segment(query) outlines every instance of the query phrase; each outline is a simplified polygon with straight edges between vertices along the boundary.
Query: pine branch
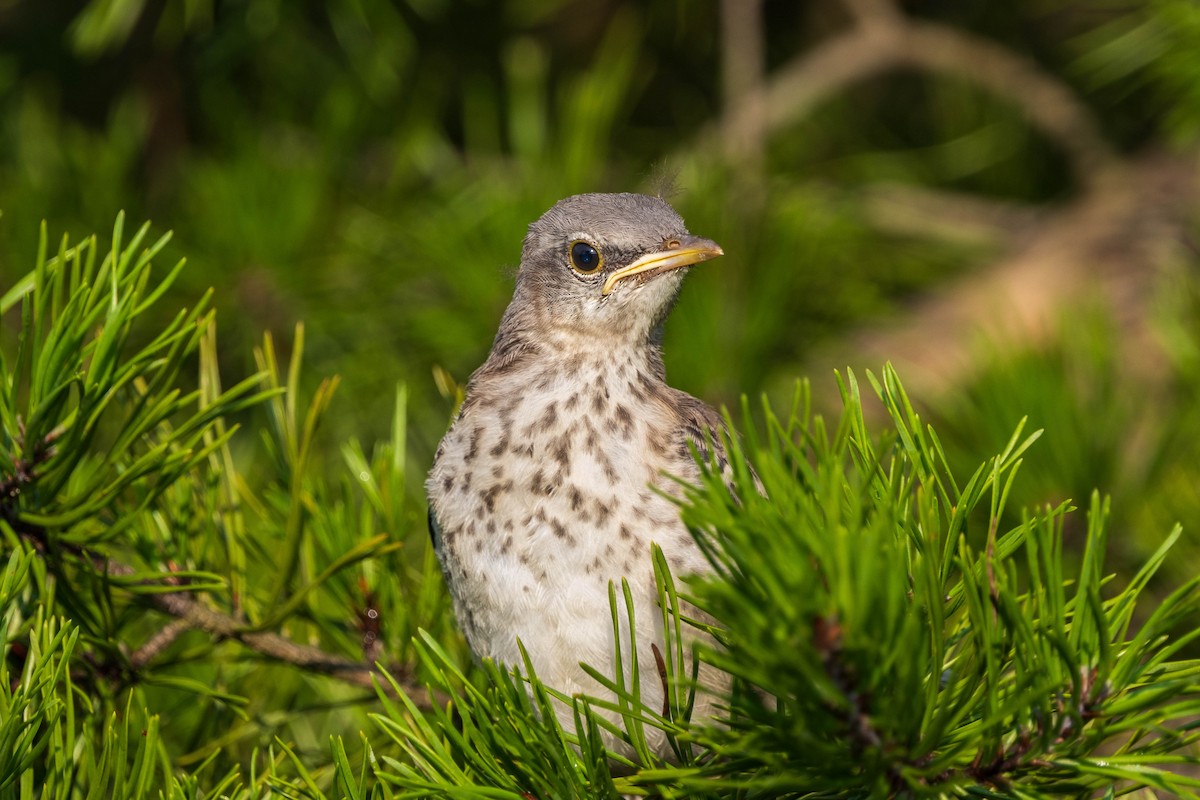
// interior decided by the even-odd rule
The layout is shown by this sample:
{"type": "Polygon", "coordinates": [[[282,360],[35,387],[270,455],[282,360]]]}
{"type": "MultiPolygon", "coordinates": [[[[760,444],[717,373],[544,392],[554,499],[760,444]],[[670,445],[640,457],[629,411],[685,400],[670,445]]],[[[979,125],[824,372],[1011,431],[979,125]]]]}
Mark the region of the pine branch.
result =
{"type": "MultiPolygon", "coordinates": [[[[202,630],[218,640],[227,639],[239,642],[250,650],[275,661],[288,664],[305,671],[335,678],[345,683],[371,689],[380,687],[387,692],[401,691],[413,698],[420,709],[428,709],[441,700],[438,695],[431,696],[424,686],[415,680],[408,669],[399,664],[387,667],[393,681],[380,680],[381,671],[365,663],[346,659],[314,646],[297,643],[277,633],[253,630],[237,619],[202,603],[181,587],[179,591],[138,593],[138,600],[176,619],[157,632],[130,656],[130,664],[135,670],[144,668],[180,635],[190,629],[202,630]]],[[[63,543],[49,544],[44,531],[27,523],[18,523],[13,527],[31,541],[41,556],[52,558],[51,550],[59,548],[86,563],[102,576],[129,577],[138,572],[126,564],[90,553],[83,548],[63,543]]],[[[136,585],[158,587],[178,584],[178,578],[170,573],[162,573],[161,580],[141,579],[136,585]]],[[[0,512],[8,509],[0,504],[0,512]]]]}
{"type": "MultiPolygon", "coordinates": [[[[215,638],[233,640],[270,659],[289,664],[309,672],[330,676],[347,683],[372,689],[380,672],[366,664],[342,658],[314,646],[300,644],[276,633],[247,630],[245,625],[231,616],[205,605],[184,592],[148,593],[145,600],[154,608],[175,618],[189,627],[207,632],[215,638]]],[[[423,688],[409,677],[407,671],[399,667],[391,667],[389,672],[400,680],[400,689],[415,697],[423,695],[423,688]]],[[[131,576],[135,571],[129,566],[107,559],[99,565],[106,574],[120,576],[131,576]]],[[[164,636],[169,626],[154,637],[164,636]]],[[[163,579],[170,580],[170,575],[166,574],[163,579]]]]}
{"type": "MultiPolygon", "coordinates": [[[[55,455],[54,443],[62,434],[62,429],[56,429],[45,436],[38,444],[30,458],[24,459],[19,457],[12,459],[9,474],[0,481],[0,516],[4,516],[11,509],[15,510],[15,502],[24,488],[34,482],[38,475],[37,468],[55,455]]],[[[24,437],[25,432],[23,426],[14,444],[19,452],[25,450],[24,437]]]]}
{"type": "MultiPolygon", "coordinates": [[[[16,356],[0,383],[0,418],[7,447],[0,455],[0,524],[29,543],[50,572],[58,576],[62,600],[84,630],[101,637],[114,635],[112,589],[126,589],[137,603],[173,618],[127,657],[118,642],[103,651],[111,662],[91,665],[102,674],[119,675],[131,668],[151,680],[150,664],[186,630],[202,630],[217,640],[235,640],[251,652],[309,673],[329,676],[351,685],[410,693],[425,710],[431,699],[404,666],[394,666],[388,681],[377,682],[381,670],[264,629],[281,625],[320,584],[351,564],[385,555],[398,547],[372,528],[381,522],[397,528],[404,495],[395,457],[356,464],[355,475],[371,474],[387,482],[388,502],[377,496],[360,530],[343,524],[319,541],[331,552],[331,566],[293,593],[285,581],[279,585],[287,601],[257,629],[201,600],[199,592],[226,584],[211,572],[147,574],[112,556],[111,544],[128,531],[151,530],[161,537],[160,559],[188,558],[187,548],[165,531],[174,515],[212,514],[214,529],[244,531],[232,488],[238,480],[227,444],[236,429],[225,424],[227,415],[288,392],[288,402],[271,405],[295,414],[301,339],[297,340],[286,389],[273,369],[221,390],[211,315],[199,307],[177,313],[171,323],[138,348],[131,334],[135,323],[170,284],[183,264],[155,283],[151,260],[167,243],[169,235],[143,250],[149,226],[141,226],[130,242],[124,243],[124,219],[117,217],[111,253],[96,267],[97,246],[94,239],[48,259],[45,230],[35,272],[21,284],[24,329],[16,356]],[[188,354],[200,348],[203,391],[185,393],[173,384],[188,354]],[[202,470],[221,455],[220,496],[202,470]],[[104,588],[91,597],[78,588],[88,582],[104,588]],[[174,505],[181,496],[196,507],[174,505]]],[[[297,439],[281,446],[278,453],[307,454],[331,388],[310,407],[302,429],[292,417],[284,427],[297,439]]],[[[320,491],[302,483],[305,459],[300,454],[288,462],[295,512],[302,494],[320,491]]],[[[235,582],[246,571],[243,541],[226,551],[235,582]]],[[[296,512],[288,517],[293,559],[298,559],[303,517],[296,512]]],[[[395,439],[387,444],[389,454],[404,445],[395,439]]],[[[268,537],[276,532],[269,522],[261,531],[268,537]]]]}
{"type": "MultiPolygon", "coordinates": [[[[522,679],[489,664],[487,689],[476,689],[427,637],[420,655],[430,676],[450,694],[462,724],[445,712],[421,721],[392,706],[376,722],[408,752],[413,764],[380,766],[376,778],[414,793],[450,798],[506,789],[542,796],[819,797],[1006,795],[1034,798],[1085,796],[1118,782],[1187,794],[1200,783],[1179,767],[1198,763],[1186,750],[1200,738],[1189,722],[1200,710],[1196,662],[1177,660],[1180,645],[1199,635],[1200,579],[1194,579],[1158,605],[1136,634],[1128,630],[1139,596],[1179,535],[1175,532],[1124,590],[1116,591],[1102,579],[1107,503],[1093,497],[1079,575],[1065,575],[1062,542],[1067,505],[1031,511],[1020,525],[1004,530],[1000,522],[1014,474],[1039,433],[1026,437],[1019,425],[1007,446],[965,482],[953,476],[935,433],[918,418],[893,369],[869,378],[893,425],[882,438],[866,428],[856,377],[843,380],[844,418],[828,423],[809,414],[811,396],[800,386],[792,415],[780,420],[764,407],[765,425],[725,440],[737,484],[731,493],[724,472],[704,463],[701,484],[687,488],[680,512],[717,574],[689,579],[686,598],[660,586],[660,605],[678,610],[680,598],[699,612],[689,617],[721,645],[699,648],[704,669],[720,669],[734,678],[725,716],[715,721],[644,706],[626,676],[589,672],[611,696],[557,698],[575,708],[575,731],[564,731],[548,697],[557,697],[525,668],[522,679]],[[597,741],[622,735],[638,760],[606,757],[624,771],[612,781],[595,767],[597,741]],[[672,764],[636,750],[651,726],[681,745],[672,764]],[[588,708],[620,711],[620,721],[601,731],[588,708]],[[1107,744],[1133,734],[1116,756],[1107,744]]],[[[679,688],[695,686],[658,655],[678,655],[686,638],[678,622],[665,621],[666,647],[653,655],[675,710],[679,688]]],[[[614,627],[624,618],[613,603],[614,627]]]]}
{"type": "Polygon", "coordinates": [[[147,667],[182,635],[193,627],[187,619],[176,619],[163,627],[131,654],[129,659],[130,665],[135,672],[147,667]]]}

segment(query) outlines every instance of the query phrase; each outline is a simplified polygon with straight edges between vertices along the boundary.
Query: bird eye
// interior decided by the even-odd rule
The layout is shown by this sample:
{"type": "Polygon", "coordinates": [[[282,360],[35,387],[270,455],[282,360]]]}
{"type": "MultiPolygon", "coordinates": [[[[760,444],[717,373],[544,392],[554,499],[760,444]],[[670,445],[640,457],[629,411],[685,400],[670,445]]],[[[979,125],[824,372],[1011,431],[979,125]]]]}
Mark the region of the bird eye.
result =
{"type": "Polygon", "coordinates": [[[599,253],[595,247],[583,241],[574,241],[570,247],[570,258],[572,267],[580,274],[594,274],[602,267],[603,261],[599,253]]]}

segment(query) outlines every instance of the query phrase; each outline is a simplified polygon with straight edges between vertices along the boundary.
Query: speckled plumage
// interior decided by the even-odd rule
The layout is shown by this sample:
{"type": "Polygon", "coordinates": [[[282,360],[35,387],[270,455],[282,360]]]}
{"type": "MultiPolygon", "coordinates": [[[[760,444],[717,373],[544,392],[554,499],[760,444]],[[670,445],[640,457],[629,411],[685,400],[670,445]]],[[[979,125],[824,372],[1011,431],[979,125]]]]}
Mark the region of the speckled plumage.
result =
{"type": "MultiPolygon", "coordinates": [[[[458,619],[476,655],[519,665],[518,637],[545,683],[568,693],[602,691],[578,666],[581,661],[613,673],[613,649],[608,582],[628,578],[633,595],[642,675],[657,676],[651,648],[663,640],[650,555],[651,541],[661,546],[676,575],[709,568],[680,520],[677,507],[659,491],[676,496],[681,488],[670,476],[693,480],[699,474],[688,445],[707,446],[706,431],[721,426],[720,417],[708,405],[666,385],[660,347],[662,324],[672,305],[687,267],[653,269],[606,284],[616,272],[673,253],[693,253],[691,264],[721,254],[714,243],[689,235],[681,218],[661,199],[639,195],[580,195],[560,202],[529,228],[514,294],[487,361],[472,375],[461,411],[440,446],[427,483],[435,545],[449,585],[458,619]],[[572,267],[570,247],[583,240],[605,259],[599,272],[585,275],[572,267]]],[[[654,679],[642,681],[645,700],[653,708],[662,703],[662,685],[654,679]]]]}

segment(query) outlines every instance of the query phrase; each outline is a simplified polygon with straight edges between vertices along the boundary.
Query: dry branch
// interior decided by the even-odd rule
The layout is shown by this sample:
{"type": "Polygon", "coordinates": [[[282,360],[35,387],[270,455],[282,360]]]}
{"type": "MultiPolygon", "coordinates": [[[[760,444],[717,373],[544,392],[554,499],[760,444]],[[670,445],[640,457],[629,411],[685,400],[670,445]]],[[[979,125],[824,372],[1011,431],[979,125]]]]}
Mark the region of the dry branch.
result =
{"type": "Polygon", "coordinates": [[[1145,156],[1107,178],[1074,202],[1059,209],[1047,210],[1026,230],[1025,240],[1008,256],[934,292],[908,309],[902,317],[864,329],[816,354],[805,371],[824,374],[847,365],[875,368],[889,360],[902,371],[915,395],[935,396],[966,380],[974,373],[980,338],[1017,347],[1037,347],[1066,320],[1070,307],[1098,301],[1107,305],[1122,328],[1122,362],[1143,377],[1154,379],[1163,363],[1147,323],[1157,273],[1182,253],[1192,213],[1200,201],[1200,158],[1195,153],[1145,156]]]}
{"type": "Polygon", "coordinates": [[[726,104],[724,117],[704,130],[680,160],[721,148],[729,158],[784,130],[853,84],[894,70],[913,69],[965,80],[1016,106],[1069,159],[1081,191],[1074,201],[1060,208],[1037,208],[910,187],[879,187],[866,190],[866,215],[881,227],[906,234],[993,246],[1005,257],[918,302],[900,319],[868,328],[820,352],[807,366],[810,372],[851,365],[876,367],[888,359],[901,367],[918,393],[943,391],[970,375],[979,338],[1033,346],[1054,330],[1068,304],[1087,298],[1106,301],[1123,324],[1127,361],[1145,373],[1154,373],[1156,363],[1146,321],[1156,272],[1186,240],[1187,216],[1200,198],[1197,154],[1154,155],[1131,161],[1121,157],[1105,138],[1095,118],[1070,87],[1029,58],[998,43],[950,26],[906,17],[894,0],[842,0],[852,26],[778,69],[751,93],[726,104]]]}
{"type": "Polygon", "coordinates": [[[866,217],[874,227],[895,234],[970,245],[979,245],[1009,250],[1027,240],[1047,214],[1046,208],[962,193],[894,183],[885,183],[867,187],[861,197],[866,217]]]}
{"type": "Polygon", "coordinates": [[[861,25],[883,25],[900,23],[904,18],[894,0],[842,0],[842,4],[851,15],[861,25]]]}
{"type": "MultiPolygon", "coordinates": [[[[702,151],[712,149],[714,145],[744,142],[745,147],[792,124],[847,87],[871,77],[900,69],[916,69],[963,79],[976,84],[1020,108],[1032,124],[1061,148],[1070,161],[1080,184],[1089,185],[1120,160],[1104,138],[1093,115],[1065,84],[1030,60],[990,40],[943,24],[911,21],[897,15],[882,24],[861,24],[823,43],[778,69],[758,92],[753,92],[727,107],[722,121],[702,132],[692,148],[702,151]]],[[[856,6],[877,6],[867,0],[857,0],[856,6]]]]}
{"type": "MultiPolygon", "coordinates": [[[[371,689],[375,688],[375,676],[384,690],[391,691],[390,683],[372,666],[362,662],[345,659],[313,646],[300,644],[276,633],[248,630],[246,625],[231,616],[205,605],[185,591],[166,593],[150,593],[142,596],[149,605],[176,619],[155,635],[133,654],[130,664],[136,668],[146,665],[177,636],[189,628],[205,631],[215,638],[235,640],[254,652],[273,660],[289,664],[306,671],[330,676],[349,684],[371,689]]],[[[430,702],[426,690],[403,669],[393,667],[389,671],[400,687],[418,706],[429,708],[430,702]]],[[[113,560],[102,560],[96,565],[109,575],[126,576],[134,574],[134,569],[113,560]]]]}

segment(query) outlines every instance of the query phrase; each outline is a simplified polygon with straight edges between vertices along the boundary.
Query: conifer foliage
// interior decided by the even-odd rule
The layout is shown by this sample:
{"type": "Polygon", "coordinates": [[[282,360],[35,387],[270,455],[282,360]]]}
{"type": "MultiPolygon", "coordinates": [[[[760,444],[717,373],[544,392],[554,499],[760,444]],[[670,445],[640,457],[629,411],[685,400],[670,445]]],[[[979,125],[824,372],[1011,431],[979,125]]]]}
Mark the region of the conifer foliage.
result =
{"type": "Polygon", "coordinates": [[[148,245],[146,226],[127,241],[119,218],[107,256],[93,239],[49,250],[45,233],[35,269],[0,296],[5,328],[0,365],[0,526],[6,563],[0,576],[0,797],[558,798],[563,797],[1084,797],[1144,790],[1196,797],[1200,662],[1190,658],[1200,627],[1200,578],[1143,599],[1180,531],[1164,532],[1161,547],[1136,575],[1116,579],[1105,570],[1108,501],[1027,509],[1015,527],[1001,527],[1012,481],[1038,436],[1018,428],[1003,451],[969,475],[954,475],[935,431],[923,424],[890,366],[869,378],[868,396],[850,371],[840,378],[844,411],[835,421],[814,414],[805,383],[786,414],[746,407],[732,439],[733,489],[715,464],[685,493],[680,512],[715,568],[711,578],[673,577],[657,552],[654,567],[667,635],[656,674],[595,675],[613,690],[610,698],[564,697],[540,683],[530,666],[473,665],[455,633],[405,461],[403,392],[399,392],[391,437],[370,452],[350,441],[331,465],[317,435],[337,382],[323,381],[303,408],[300,331],[285,375],[269,338],[256,355],[261,371],[223,390],[208,297],[147,330],[148,315],[182,265],[159,277],[151,263],[167,239],[148,245]],[[726,670],[734,679],[723,720],[690,718],[699,661],[726,670]],[[604,752],[598,707],[618,710],[632,758],[604,752]],[[644,744],[650,727],[666,731],[675,758],[659,762],[644,744]],[[666,707],[650,709],[639,700],[647,680],[668,684],[666,707]],[[863,404],[882,402],[890,424],[869,426],[863,404]],[[703,627],[712,646],[692,648],[687,628],[703,627]],[[566,703],[577,724],[563,728],[553,709],[566,703]],[[249,419],[261,437],[240,432],[234,421],[249,419]]]}

